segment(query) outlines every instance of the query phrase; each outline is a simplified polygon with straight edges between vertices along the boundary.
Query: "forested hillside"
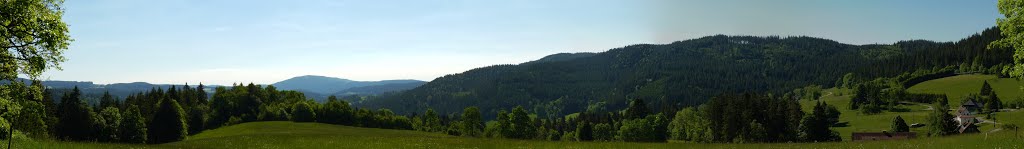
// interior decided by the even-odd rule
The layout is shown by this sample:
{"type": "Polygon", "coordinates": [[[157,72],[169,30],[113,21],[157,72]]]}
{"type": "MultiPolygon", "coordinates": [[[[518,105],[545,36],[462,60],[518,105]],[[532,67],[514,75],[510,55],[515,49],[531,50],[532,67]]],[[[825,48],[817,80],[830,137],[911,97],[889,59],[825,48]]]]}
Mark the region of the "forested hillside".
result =
{"type": "Polygon", "coordinates": [[[956,42],[935,42],[918,40],[898,42],[894,44],[851,45],[825,39],[809,37],[776,37],[730,36],[718,35],[664,44],[641,44],[612,49],[604,52],[579,56],[565,55],[556,60],[541,60],[515,65],[498,65],[474,69],[462,73],[443,76],[422,86],[402,93],[379,96],[355,105],[370,108],[388,108],[400,114],[409,114],[431,108],[441,113],[455,113],[469,106],[478,106],[486,117],[493,117],[499,110],[521,105],[540,116],[557,117],[576,112],[603,112],[607,109],[622,109],[630,99],[644,99],[656,111],[669,113],[683,107],[697,105],[718,94],[733,92],[759,92],[780,93],[810,85],[821,85],[827,88],[851,79],[865,78],[892,77],[916,70],[933,70],[949,66],[959,66],[962,70],[998,72],[1004,63],[1010,62],[1010,51],[1005,49],[985,50],[986,44],[1001,37],[995,27],[956,42]]]}

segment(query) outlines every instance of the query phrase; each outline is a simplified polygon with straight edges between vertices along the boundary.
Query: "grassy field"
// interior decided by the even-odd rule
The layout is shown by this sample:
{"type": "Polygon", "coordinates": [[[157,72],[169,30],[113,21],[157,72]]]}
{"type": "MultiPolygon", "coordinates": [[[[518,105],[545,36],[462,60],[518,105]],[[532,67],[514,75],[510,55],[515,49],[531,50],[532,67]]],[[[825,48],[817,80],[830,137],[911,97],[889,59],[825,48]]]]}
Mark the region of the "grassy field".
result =
{"type": "MultiPolygon", "coordinates": [[[[901,116],[908,124],[919,123],[925,123],[925,119],[929,112],[926,106],[913,104],[904,106],[911,110],[908,112],[885,112],[877,114],[866,115],[854,110],[849,110],[850,95],[848,90],[828,89],[820,100],[830,105],[834,106],[841,112],[840,119],[841,122],[848,122],[848,126],[842,127],[834,127],[833,130],[838,131],[844,140],[851,140],[851,136],[853,132],[879,132],[890,129],[890,122],[897,116],[901,116]]],[[[800,102],[806,112],[810,112],[809,109],[812,109],[816,101],[805,100],[800,102]]],[[[927,129],[926,128],[912,128],[911,131],[917,132],[922,135],[927,129]]]]}
{"type": "Polygon", "coordinates": [[[1005,101],[1014,100],[1024,95],[1024,91],[1021,90],[1021,86],[1024,86],[1024,81],[1008,78],[999,78],[993,75],[959,75],[957,76],[949,77],[927,81],[916,85],[908,89],[908,92],[915,93],[945,94],[950,98],[949,105],[958,105],[962,102],[960,97],[973,93],[979,93],[984,80],[989,82],[1001,100],[1005,101]]]}
{"type": "Polygon", "coordinates": [[[1014,137],[1012,133],[1005,131],[989,134],[979,134],[955,136],[938,138],[923,138],[910,140],[896,141],[848,142],[820,143],[785,143],[763,144],[715,144],[671,143],[637,143],[615,142],[563,142],[472,138],[448,136],[439,134],[409,131],[362,128],[312,123],[274,122],[256,122],[231,126],[205,132],[191,137],[187,140],[173,143],[154,145],[101,144],[93,143],[37,141],[33,142],[20,141],[15,147],[20,148],[250,148],[254,149],[267,148],[586,148],[590,149],[603,148],[994,148],[998,147],[1009,148],[1022,148],[1024,139],[1014,137]]]}
{"type": "MultiPolygon", "coordinates": [[[[837,107],[841,111],[840,121],[849,123],[849,126],[843,127],[834,127],[833,129],[840,133],[844,140],[850,140],[852,132],[878,132],[889,129],[892,119],[900,115],[908,124],[919,123],[926,123],[925,119],[929,112],[928,107],[924,105],[917,104],[903,105],[911,111],[905,112],[885,112],[877,114],[866,115],[849,109],[850,94],[850,90],[832,89],[826,89],[821,101],[837,107]]],[[[988,81],[999,96],[1005,101],[1017,98],[1021,96],[1020,86],[1024,84],[1023,82],[1007,78],[998,78],[992,75],[961,75],[928,81],[915,85],[908,90],[913,93],[924,93],[945,94],[950,97],[950,105],[953,106],[959,105],[961,97],[970,93],[976,93],[980,91],[983,81],[988,81]]],[[[1024,124],[1024,115],[1019,111],[1014,112],[1002,112],[995,115],[996,121],[1003,123],[1024,124]]],[[[991,124],[979,124],[981,131],[986,132],[996,128],[991,124]]],[[[800,101],[804,109],[811,109],[816,101],[800,101]]],[[[923,127],[921,128],[913,128],[910,130],[923,134],[927,129],[923,127]]]]}

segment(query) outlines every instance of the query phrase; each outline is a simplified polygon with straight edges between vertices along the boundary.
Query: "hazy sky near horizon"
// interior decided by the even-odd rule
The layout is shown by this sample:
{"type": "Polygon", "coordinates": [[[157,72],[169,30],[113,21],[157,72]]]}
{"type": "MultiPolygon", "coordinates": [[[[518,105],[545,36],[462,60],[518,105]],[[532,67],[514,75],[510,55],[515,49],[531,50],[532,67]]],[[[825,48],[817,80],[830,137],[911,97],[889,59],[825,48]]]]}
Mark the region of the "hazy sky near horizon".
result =
{"type": "Polygon", "coordinates": [[[993,26],[998,14],[995,0],[879,0],[845,1],[791,0],[770,1],[758,0],[517,0],[501,1],[467,0],[414,0],[410,1],[380,0],[365,1],[319,0],[287,1],[252,0],[78,0],[65,2],[65,19],[75,40],[65,55],[69,60],[62,64],[63,71],[52,70],[43,74],[43,79],[121,83],[125,82],[230,84],[234,82],[249,82],[267,84],[301,75],[318,75],[360,80],[414,79],[429,81],[437,77],[495,64],[516,64],[563,52],[598,52],[633,44],[651,43],[660,44],[718,34],[733,35],[802,35],[825,38],[852,44],[891,43],[899,40],[920,39],[939,41],[954,41],[993,26]]]}

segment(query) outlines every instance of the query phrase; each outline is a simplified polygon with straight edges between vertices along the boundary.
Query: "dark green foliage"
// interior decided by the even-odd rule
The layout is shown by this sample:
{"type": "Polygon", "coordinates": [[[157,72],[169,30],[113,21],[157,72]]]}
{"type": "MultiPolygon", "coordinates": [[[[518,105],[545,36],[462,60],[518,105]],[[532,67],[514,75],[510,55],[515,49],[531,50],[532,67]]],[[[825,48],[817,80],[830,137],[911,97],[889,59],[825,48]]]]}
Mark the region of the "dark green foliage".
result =
{"type": "Polygon", "coordinates": [[[984,106],[982,110],[984,110],[982,112],[986,113],[997,112],[1001,109],[1003,108],[1003,102],[999,99],[997,94],[993,91],[991,87],[987,81],[985,81],[982,86],[979,94],[982,96],[978,97],[975,97],[979,99],[980,100],[974,100],[977,102],[981,102],[984,106]]]}
{"type": "MultiPolygon", "coordinates": [[[[607,109],[623,109],[628,106],[629,99],[643,99],[651,105],[651,111],[664,113],[682,107],[699,105],[717,94],[744,91],[767,93],[780,93],[812,85],[823,85],[822,88],[829,88],[836,84],[857,85],[869,78],[897,77],[911,70],[939,69],[978,59],[980,65],[988,67],[1011,62],[1008,49],[985,49],[986,43],[1001,38],[998,29],[991,28],[957,42],[936,42],[917,40],[899,42],[889,45],[874,44],[866,45],[848,45],[825,39],[805,37],[787,37],[712,36],[658,45],[648,44],[626,46],[595,54],[547,62],[534,62],[515,65],[497,65],[475,69],[461,73],[443,76],[418,88],[401,93],[384,95],[357,105],[362,107],[389,108],[403,115],[431,108],[441,113],[455,113],[469,106],[478,106],[487,118],[494,117],[495,111],[521,105],[528,109],[547,109],[549,102],[562,98],[561,108],[553,112],[564,114],[584,112],[589,104],[604,102],[607,109]]],[[[894,87],[909,84],[930,73],[908,75],[892,81],[894,87]]],[[[546,112],[538,115],[549,117],[546,112]]]]}
{"type": "Polygon", "coordinates": [[[650,112],[650,111],[647,107],[646,103],[644,103],[644,101],[640,99],[633,99],[635,100],[631,101],[629,106],[625,111],[626,118],[629,119],[645,118],[650,112]]]}
{"type": "Polygon", "coordinates": [[[655,115],[650,115],[645,118],[628,120],[624,120],[618,132],[620,139],[624,141],[635,142],[664,142],[666,139],[666,131],[663,131],[668,123],[666,118],[660,114],[655,115]]]}
{"type": "Polygon", "coordinates": [[[118,141],[120,133],[120,129],[122,120],[123,119],[120,110],[115,107],[105,107],[99,114],[95,124],[97,125],[96,129],[98,134],[97,137],[98,141],[109,142],[113,142],[118,141]]]}
{"type": "Polygon", "coordinates": [[[576,136],[578,141],[590,141],[594,140],[593,133],[593,125],[587,122],[581,122],[583,123],[579,123],[575,131],[577,133],[576,136]]]}
{"type": "Polygon", "coordinates": [[[120,141],[128,143],[146,143],[147,137],[148,139],[147,133],[148,131],[147,126],[137,106],[131,104],[127,109],[123,115],[122,113],[122,121],[120,125],[121,134],[119,135],[120,141]]]}
{"type": "Polygon", "coordinates": [[[322,122],[334,124],[349,125],[353,125],[353,113],[352,109],[347,102],[343,100],[339,100],[334,96],[329,96],[327,101],[324,105],[320,115],[319,121],[322,122]]]}
{"type": "Polygon", "coordinates": [[[519,139],[529,139],[534,138],[534,132],[536,132],[537,128],[533,123],[533,121],[530,117],[525,109],[521,106],[516,106],[509,115],[508,132],[505,136],[506,138],[519,139]]]}
{"type": "Polygon", "coordinates": [[[421,131],[434,132],[440,132],[445,128],[441,125],[441,121],[439,115],[431,109],[427,109],[423,118],[423,120],[422,124],[423,124],[420,129],[421,131]]]}
{"type": "Polygon", "coordinates": [[[987,81],[984,81],[979,93],[984,96],[988,96],[992,95],[989,93],[994,93],[990,85],[987,81]]]}
{"type": "Polygon", "coordinates": [[[66,93],[62,98],[59,108],[59,120],[55,132],[57,138],[72,140],[91,140],[95,138],[94,120],[96,115],[86,104],[81,101],[80,97],[81,95],[79,90],[76,86],[70,93],[66,93]]]}
{"type": "Polygon", "coordinates": [[[13,118],[11,122],[14,128],[18,131],[30,137],[35,138],[45,138],[51,135],[50,134],[49,126],[56,124],[47,121],[52,118],[51,115],[48,115],[46,107],[42,104],[36,101],[21,100],[18,104],[22,106],[22,108],[17,116],[13,118]]]}
{"type": "Polygon", "coordinates": [[[300,102],[295,104],[292,108],[292,120],[296,122],[312,122],[317,119],[316,118],[316,112],[307,103],[303,102],[300,102]]]}
{"type": "Polygon", "coordinates": [[[206,125],[208,121],[208,115],[207,113],[208,109],[204,106],[194,106],[196,107],[191,107],[188,113],[188,133],[191,134],[197,134],[202,131],[206,129],[206,125]]]}
{"type": "Polygon", "coordinates": [[[909,132],[909,127],[905,121],[904,120],[904,119],[899,116],[898,116],[896,117],[895,117],[892,123],[890,130],[892,132],[909,132]]]}
{"type": "Polygon", "coordinates": [[[811,114],[804,117],[801,123],[800,128],[800,135],[802,140],[810,142],[820,142],[837,141],[841,141],[841,138],[837,132],[831,130],[829,126],[832,126],[831,119],[828,113],[829,106],[822,102],[817,102],[811,114]]]}
{"type": "Polygon", "coordinates": [[[956,132],[957,123],[953,120],[954,116],[950,114],[945,110],[940,109],[949,109],[944,105],[938,104],[934,104],[933,106],[935,110],[928,115],[927,120],[928,124],[927,125],[929,129],[928,132],[928,136],[940,136],[952,134],[956,132]]]}
{"type": "Polygon", "coordinates": [[[104,93],[101,98],[100,101],[99,109],[104,109],[108,107],[120,107],[120,105],[116,99],[108,92],[104,92],[104,93]]]}
{"type": "Polygon", "coordinates": [[[603,123],[598,123],[593,126],[593,131],[592,136],[593,134],[593,140],[598,141],[611,141],[615,139],[616,130],[609,124],[603,123]]]}
{"type": "Polygon", "coordinates": [[[461,125],[460,129],[463,136],[479,137],[483,136],[484,123],[483,122],[480,111],[477,107],[468,107],[463,110],[462,117],[461,125]]]}
{"type": "MultiPolygon", "coordinates": [[[[687,132],[695,136],[687,136],[691,141],[706,142],[752,142],[756,141],[769,142],[783,142],[798,141],[797,134],[798,127],[804,114],[800,109],[799,103],[795,100],[786,99],[763,95],[751,94],[725,94],[714,98],[709,102],[701,107],[700,112],[694,116],[707,121],[693,121],[694,124],[687,124],[682,126],[690,126],[683,129],[694,129],[687,132]],[[751,123],[757,123],[762,125],[766,134],[766,138],[750,138],[751,130],[756,130],[751,123]]],[[[824,111],[819,113],[824,115],[824,111]]]]}
{"type": "Polygon", "coordinates": [[[186,116],[184,111],[175,99],[165,99],[160,102],[158,109],[153,117],[153,119],[148,126],[148,143],[155,143],[157,144],[184,140],[188,134],[187,129],[186,116]]]}
{"type": "Polygon", "coordinates": [[[488,123],[487,127],[485,129],[485,133],[489,133],[488,137],[496,138],[500,138],[504,137],[508,134],[511,134],[511,131],[509,121],[509,117],[506,111],[502,110],[498,112],[496,120],[488,123]]]}

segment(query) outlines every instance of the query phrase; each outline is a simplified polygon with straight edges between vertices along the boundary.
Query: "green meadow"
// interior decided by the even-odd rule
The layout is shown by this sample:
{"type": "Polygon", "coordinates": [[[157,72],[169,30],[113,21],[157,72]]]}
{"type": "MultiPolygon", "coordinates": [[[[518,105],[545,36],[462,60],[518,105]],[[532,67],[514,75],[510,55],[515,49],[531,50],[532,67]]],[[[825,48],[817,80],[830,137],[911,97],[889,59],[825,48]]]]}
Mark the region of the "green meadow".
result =
{"type": "Polygon", "coordinates": [[[1024,85],[1024,81],[1022,81],[1010,78],[999,78],[993,75],[959,75],[957,76],[947,77],[928,81],[920,83],[909,88],[907,92],[916,93],[944,94],[948,96],[950,105],[958,105],[962,102],[961,97],[970,94],[975,94],[979,93],[983,82],[987,81],[991,86],[1001,100],[1005,101],[1014,100],[1024,95],[1024,91],[1022,91],[1021,86],[1024,85]]]}
{"type": "Polygon", "coordinates": [[[1024,140],[1014,136],[1009,130],[994,133],[963,135],[934,138],[923,138],[908,140],[856,142],[806,143],[772,143],[750,144],[701,144],[681,142],[657,143],[597,142],[564,142],[473,138],[450,136],[440,134],[412,131],[363,128],[314,123],[276,122],[255,122],[236,125],[208,131],[192,136],[184,141],[153,145],[141,145],[40,141],[20,141],[15,144],[14,148],[142,148],[247,148],[251,149],[298,148],[585,148],[589,149],[600,148],[998,148],[1019,148],[1024,147],[1020,142],[1024,140]]]}

